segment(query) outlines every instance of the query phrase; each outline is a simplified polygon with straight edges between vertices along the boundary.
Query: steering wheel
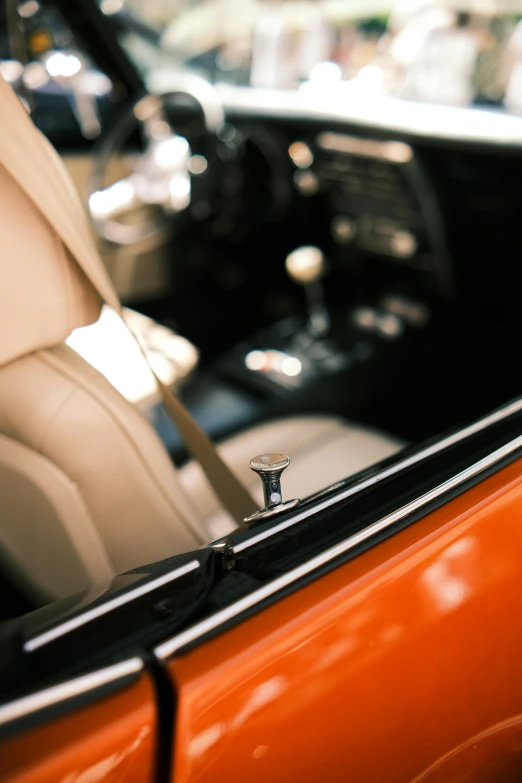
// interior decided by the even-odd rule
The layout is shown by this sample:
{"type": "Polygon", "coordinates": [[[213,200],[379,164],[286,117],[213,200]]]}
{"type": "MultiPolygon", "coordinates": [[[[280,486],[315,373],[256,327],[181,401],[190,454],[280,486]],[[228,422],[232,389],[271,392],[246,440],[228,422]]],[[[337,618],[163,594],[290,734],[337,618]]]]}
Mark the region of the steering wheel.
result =
{"type": "Polygon", "coordinates": [[[166,240],[174,228],[178,217],[209,185],[216,161],[217,137],[225,125],[225,115],[221,101],[214,87],[202,78],[191,74],[180,74],[169,93],[146,96],[129,106],[112,127],[104,134],[94,150],[94,167],[90,185],[89,210],[94,229],[101,238],[118,245],[159,244],[166,240]],[[193,155],[189,140],[175,131],[176,117],[183,103],[186,108],[187,103],[196,105],[202,117],[203,143],[202,154],[193,155]],[[131,156],[122,154],[126,143],[137,130],[141,141],[141,152],[131,156]]]}

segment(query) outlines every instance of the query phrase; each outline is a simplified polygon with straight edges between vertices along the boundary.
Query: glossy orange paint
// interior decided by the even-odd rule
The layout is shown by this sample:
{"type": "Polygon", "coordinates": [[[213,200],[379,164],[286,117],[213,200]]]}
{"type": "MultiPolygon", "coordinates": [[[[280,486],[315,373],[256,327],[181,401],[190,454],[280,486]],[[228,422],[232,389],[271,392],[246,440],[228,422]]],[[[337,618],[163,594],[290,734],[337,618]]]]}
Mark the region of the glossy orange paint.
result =
{"type": "Polygon", "coordinates": [[[0,742],[0,780],[4,783],[148,783],[153,780],[154,752],[156,729],[155,705],[153,687],[147,675],[141,675],[139,680],[128,687],[107,696],[97,702],[0,742]]]}
{"type": "Polygon", "coordinates": [[[211,641],[167,664],[179,691],[173,779],[176,783],[293,781],[371,783],[447,782],[500,783],[522,780],[522,461],[517,461],[398,534],[211,641]]]}

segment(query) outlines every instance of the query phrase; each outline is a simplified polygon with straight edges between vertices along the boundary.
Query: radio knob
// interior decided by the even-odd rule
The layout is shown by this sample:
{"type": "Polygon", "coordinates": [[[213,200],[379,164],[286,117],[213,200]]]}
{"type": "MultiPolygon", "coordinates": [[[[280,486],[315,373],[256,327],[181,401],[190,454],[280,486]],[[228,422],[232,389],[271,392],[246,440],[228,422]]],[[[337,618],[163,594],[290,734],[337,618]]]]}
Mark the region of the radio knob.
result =
{"type": "Polygon", "coordinates": [[[406,230],[400,230],[395,233],[390,242],[393,254],[398,257],[408,259],[415,255],[418,245],[416,237],[410,232],[406,230]]]}
{"type": "Polygon", "coordinates": [[[338,244],[349,244],[354,239],[357,232],[357,228],[353,219],[343,215],[339,215],[332,220],[331,228],[331,232],[334,239],[338,244]]]}

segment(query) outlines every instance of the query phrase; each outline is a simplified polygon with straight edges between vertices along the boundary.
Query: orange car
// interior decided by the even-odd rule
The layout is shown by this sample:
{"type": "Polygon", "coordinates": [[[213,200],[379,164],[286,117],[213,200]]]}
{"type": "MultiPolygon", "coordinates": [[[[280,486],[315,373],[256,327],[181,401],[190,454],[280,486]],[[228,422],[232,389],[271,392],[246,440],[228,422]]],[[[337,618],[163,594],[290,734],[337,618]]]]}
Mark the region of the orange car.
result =
{"type": "MultiPolygon", "coordinates": [[[[232,51],[202,51],[190,67],[159,69],[151,60],[169,63],[163,33],[110,0],[30,0],[4,5],[0,94],[0,781],[9,783],[193,783],[206,781],[515,782],[522,777],[522,634],[517,631],[522,602],[522,403],[515,349],[520,340],[519,187],[522,120],[496,109],[427,105],[360,93],[369,72],[326,88],[324,66],[297,91],[214,85],[193,69],[211,55],[218,71],[232,51]],[[145,83],[168,83],[168,92],[145,92],[145,83]]],[[[360,21],[350,30],[330,29],[332,56],[346,64],[348,35],[369,36],[379,52],[390,33],[380,16],[360,21]]],[[[285,39],[270,10],[253,22],[285,39]]],[[[313,50],[304,23],[292,56],[313,50]]],[[[254,56],[243,46],[237,82],[254,56]]]]}

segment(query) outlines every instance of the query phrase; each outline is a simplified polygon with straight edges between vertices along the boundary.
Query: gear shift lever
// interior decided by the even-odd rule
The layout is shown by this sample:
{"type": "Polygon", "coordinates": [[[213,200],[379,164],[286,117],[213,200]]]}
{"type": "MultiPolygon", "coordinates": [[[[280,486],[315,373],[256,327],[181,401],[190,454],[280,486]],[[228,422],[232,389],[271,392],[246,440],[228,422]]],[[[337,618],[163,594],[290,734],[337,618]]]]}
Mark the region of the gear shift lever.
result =
{"type": "Polygon", "coordinates": [[[307,331],[314,338],[324,337],[330,329],[330,318],[325,302],[323,287],[320,281],[326,270],[326,261],[323,253],[319,248],[312,246],[301,246],[287,256],[285,264],[287,273],[293,281],[304,288],[306,294],[308,310],[308,318],[307,331]]]}

